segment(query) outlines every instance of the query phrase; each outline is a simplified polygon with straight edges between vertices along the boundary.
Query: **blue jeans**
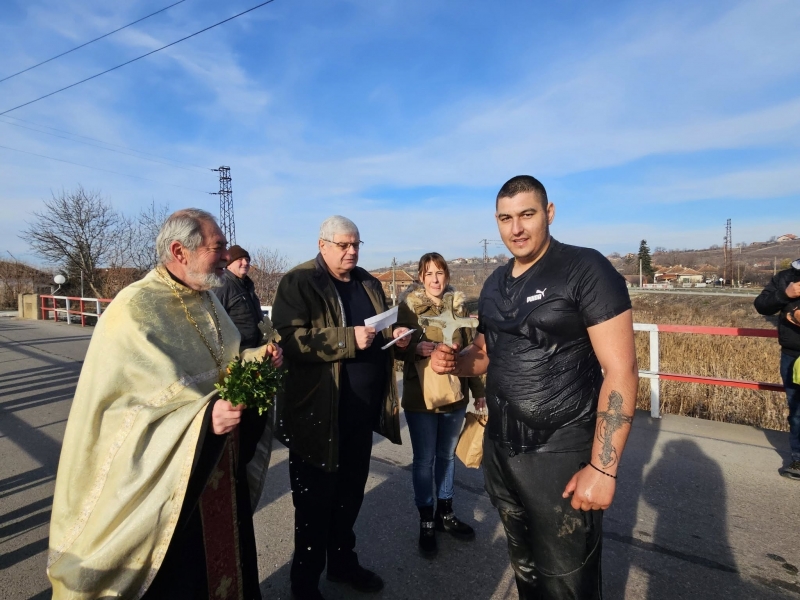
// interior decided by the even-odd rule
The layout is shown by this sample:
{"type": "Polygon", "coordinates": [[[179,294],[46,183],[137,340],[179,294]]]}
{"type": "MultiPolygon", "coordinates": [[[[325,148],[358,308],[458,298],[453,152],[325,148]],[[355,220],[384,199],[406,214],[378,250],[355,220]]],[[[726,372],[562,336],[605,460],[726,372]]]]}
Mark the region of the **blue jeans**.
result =
{"type": "Polygon", "coordinates": [[[780,370],[781,376],[785,387],[789,410],[788,420],[790,428],[790,444],[793,461],[800,460],[800,386],[793,382],[793,368],[796,358],[781,352],[780,370]]]}
{"type": "Polygon", "coordinates": [[[453,498],[454,455],[460,433],[464,424],[466,407],[449,413],[435,413],[406,411],[405,414],[413,449],[412,477],[416,507],[433,506],[434,500],[433,492],[435,480],[436,497],[444,500],[453,498]]]}

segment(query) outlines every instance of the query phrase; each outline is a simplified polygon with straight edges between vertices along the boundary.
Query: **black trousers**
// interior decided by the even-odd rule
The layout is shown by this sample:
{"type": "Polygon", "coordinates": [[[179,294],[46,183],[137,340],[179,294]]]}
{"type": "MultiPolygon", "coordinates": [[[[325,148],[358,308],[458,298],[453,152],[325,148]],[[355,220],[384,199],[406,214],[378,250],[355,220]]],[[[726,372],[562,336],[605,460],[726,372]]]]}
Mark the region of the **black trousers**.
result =
{"type": "Polygon", "coordinates": [[[494,506],[498,509],[507,537],[509,555],[514,572],[520,600],[600,600],[602,596],[601,573],[602,528],[602,511],[584,511],[572,509],[569,498],[561,498],[565,486],[583,462],[589,462],[591,452],[539,453],[513,454],[487,438],[484,443],[483,465],[486,489],[494,506]]]}
{"type": "Polygon", "coordinates": [[[339,455],[339,467],[337,472],[331,473],[311,465],[294,452],[290,452],[289,461],[290,480],[295,514],[295,551],[290,572],[292,588],[295,592],[308,592],[318,589],[319,578],[327,563],[328,572],[343,573],[359,564],[355,550],[356,538],[353,528],[362,504],[369,470],[372,445],[372,431],[370,425],[362,423],[340,430],[339,455]]]}

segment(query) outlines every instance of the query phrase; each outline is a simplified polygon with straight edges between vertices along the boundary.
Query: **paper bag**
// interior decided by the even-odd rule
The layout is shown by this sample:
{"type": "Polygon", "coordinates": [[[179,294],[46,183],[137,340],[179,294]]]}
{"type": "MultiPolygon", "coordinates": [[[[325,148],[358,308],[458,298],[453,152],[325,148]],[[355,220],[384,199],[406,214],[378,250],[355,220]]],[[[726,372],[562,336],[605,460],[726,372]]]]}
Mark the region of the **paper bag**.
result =
{"type": "Polygon", "coordinates": [[[485,428],[488,421],[488,415],[484,413],[477,413],[467,412],[464,427],[460,436],[456,450],[456,455],[464,464],[467,468],[479,468],[482,461],[483,449],[483,441],[485,428]]]}
{"type": "Polygon", "coordinates": [[[464,398],[461,388],[461,383],[458,377],[448,374],[439,374],[434,372],[430,364],[430,357],[427,357],[414,363],[420,380],[420,386],[423,392],[423,396],[426,407],[430,410],[460,401],[464,398]]]}

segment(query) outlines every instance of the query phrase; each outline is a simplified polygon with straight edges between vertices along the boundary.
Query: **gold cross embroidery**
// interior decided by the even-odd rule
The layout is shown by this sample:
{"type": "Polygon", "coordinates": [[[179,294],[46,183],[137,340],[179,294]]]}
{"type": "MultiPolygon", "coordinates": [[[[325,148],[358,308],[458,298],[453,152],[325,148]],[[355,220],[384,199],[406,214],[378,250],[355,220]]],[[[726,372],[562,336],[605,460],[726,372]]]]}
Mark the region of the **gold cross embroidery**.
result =
{"type": "Polygon", "coordinates": [[[223,576],[218,587],[215,592],[215,596],[223,599],[228,597],[232,583],[232,579],[227,576],[223,576]]]}
{"type": "Polygon", "coordinates": [[[215,468],[210,477],[208,482],[214,490],[218,489],[219,482],[224,475],[224,473],[220,468],[215,468]]]}

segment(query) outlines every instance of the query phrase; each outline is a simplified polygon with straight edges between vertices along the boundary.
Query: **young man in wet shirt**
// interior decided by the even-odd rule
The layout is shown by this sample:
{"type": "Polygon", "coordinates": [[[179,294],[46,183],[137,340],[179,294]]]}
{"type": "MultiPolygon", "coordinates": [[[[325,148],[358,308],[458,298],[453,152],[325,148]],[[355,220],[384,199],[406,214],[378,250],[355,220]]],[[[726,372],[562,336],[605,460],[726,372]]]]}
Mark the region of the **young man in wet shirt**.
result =
{"type": "Polygon", "coordinates": [[[486,488],[504,526],[520,599],[601,599],[602,515],[614,498],[619,461],[630,429],[635,406],[638,380],[630,302],[624,279],[602,255],[594,250],[561,244],[548,232],[556,211],[541,183],[531,176],[517,176],[505,183],[496,197],[496,217],[500,234],[513,259],[495,271],[484,285],[479,302],[479,337],[463,352],[441,345],[431,358],[434,370],[465,376],[487,374],[487,403],[489,410],[483,461],[486,488]]]}

